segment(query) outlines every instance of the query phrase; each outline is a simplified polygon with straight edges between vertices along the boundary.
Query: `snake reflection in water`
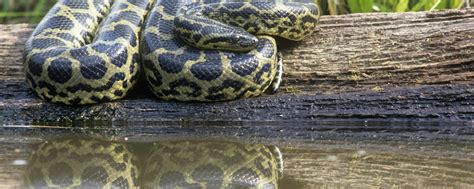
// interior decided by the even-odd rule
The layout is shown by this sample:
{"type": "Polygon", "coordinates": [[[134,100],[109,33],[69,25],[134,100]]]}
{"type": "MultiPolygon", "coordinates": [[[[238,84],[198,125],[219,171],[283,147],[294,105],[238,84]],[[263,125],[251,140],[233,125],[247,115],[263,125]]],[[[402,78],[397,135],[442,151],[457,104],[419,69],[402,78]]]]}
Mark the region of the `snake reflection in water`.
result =
{"type": "Polygon", "coordinates": [[[198,141],[188,140],[156,142],[152,145],[141,145],[138,151],[136,144],[115,142],[92,138],[73,139],[69,138],[51,140],[39,144],[30,158],[25,176],[25,186],[36,188],[50,188],[54,187],[81,188],[260,188],[271,189],[278,188],[277,181],[281,178],[283,170],[283,159],[278,147],[259,144],[249,144],[221,141],[198,141]]]}

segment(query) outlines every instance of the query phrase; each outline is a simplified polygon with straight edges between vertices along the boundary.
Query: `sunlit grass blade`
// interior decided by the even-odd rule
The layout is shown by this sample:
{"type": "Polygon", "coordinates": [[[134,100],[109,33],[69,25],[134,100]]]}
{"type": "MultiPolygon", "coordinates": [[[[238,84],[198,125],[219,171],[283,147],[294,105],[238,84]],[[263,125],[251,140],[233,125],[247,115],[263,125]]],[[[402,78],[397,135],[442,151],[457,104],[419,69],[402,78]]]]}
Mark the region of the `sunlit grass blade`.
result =
{"type": "Polygon", "coordinates": [[[411,11],[420,11],[424,9],[429,2],[429,0],[419,0],[419,2],[414,5],[410,10],[411,11]]]}
{"type": "Polygon", "coordinates": [[[373,12],[373,9],[372,8],[374,4],[374,0],[359,0],[360,8],[361,6],[361,11],[364,13],[373,12]]]}
{"type": "Polygon", "coordinates": [[[395,11],[398,12],[404,12],[408,10],[409,2],[409,0],[399,0],[399,1],[396,6],[395,11]]]}
{"type": "Polygon", "coordinates": [[[452,0],[450,6],[450,8],[458,9],[462,7],[464,3],[464,0],[452,0]]]}
{"type": "Polygon", "coordinates": [[[347,0],[347,4],[349,9],[351,13],[364,13],[373,12],[374,0],[347,0]]]}
{"type": "Polygon", "coordinates": [[[376,2],[374,2],[373,9],[374,11],[381,12],[388,12],[392,10],[387,6],[387,4],[376,2]]]}
{"type": "Polygon", "coordinates": [[[348,0],[347,3],[349,9],[351,13],[360,13],[362,11],[359,5],[359,0],[348,0]]]}

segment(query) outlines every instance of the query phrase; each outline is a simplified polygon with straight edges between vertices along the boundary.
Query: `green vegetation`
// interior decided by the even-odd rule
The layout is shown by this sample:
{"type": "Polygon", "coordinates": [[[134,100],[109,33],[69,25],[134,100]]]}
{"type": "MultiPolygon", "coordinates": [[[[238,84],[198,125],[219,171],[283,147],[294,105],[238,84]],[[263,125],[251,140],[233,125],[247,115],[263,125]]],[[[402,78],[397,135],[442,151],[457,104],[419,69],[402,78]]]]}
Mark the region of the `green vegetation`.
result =
{"type": "Polygon", "coordinates": [[[381,12],[398,12],[421,11],[429,11],[447,9],[458,9],[469,4],[469,0],[318,0],[319,3],[324,11],[323,14],[329,14],[334,15],[339,14],[358,13],[381,12]]]}
{"type": "Polygon", "coordinates": [[[31,23],[35,23],[39,22],[44,15],[56,1],[52,0],[0,0],[0,23],[24,23],[22,22],[31,23]]]}
{"type": "MultiPolygon", "coordinates": [[[[443,9],[457,9],[461,8],[467,4],[468,0],[316,0],[321,6],[324,14],[329,14],[333,15],[340,14],[357,13],[380,12],[395,12],[418,11],[429,11],[443,9]]],[[[0,0],[0,23],[20,23],[24,22],[31,23],[38,23],[47,11],[56,1],[52,0],[0,0]]]]}

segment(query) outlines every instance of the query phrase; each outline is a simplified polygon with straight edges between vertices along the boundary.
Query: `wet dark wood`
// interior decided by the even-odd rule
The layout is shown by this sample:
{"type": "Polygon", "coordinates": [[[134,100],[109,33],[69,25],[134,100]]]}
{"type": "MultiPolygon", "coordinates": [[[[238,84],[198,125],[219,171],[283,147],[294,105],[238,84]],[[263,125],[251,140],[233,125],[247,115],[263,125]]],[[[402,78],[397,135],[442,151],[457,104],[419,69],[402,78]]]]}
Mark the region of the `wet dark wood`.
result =
{"type": "Polygon", "coordinates": [[[72,124],[91,120],[112,121],[175,121],[179,122],[194,121],[275,121],[285,120],[304,121],[339,120],[379,120],[474,120],[474,23],[474,9],[429,12],[394,14],[360,14],[340,16],[323,16],[317,33],[304,42],[298,43],[280,42],[285,61],[285,73],[282,89],[276,94],[268,94],[261,97],[220,103],[186,103],[163,101],[156,99],[143,85],[139,86],[124,100],[91,106],[70,107],[45,103],[38,99],[25,84],[22,70],[21,55],[24,42],[35,26],[22,24],[16,25],[0,25],[0,117],[4,125],[33,124],[45,125],[72,124]]]}

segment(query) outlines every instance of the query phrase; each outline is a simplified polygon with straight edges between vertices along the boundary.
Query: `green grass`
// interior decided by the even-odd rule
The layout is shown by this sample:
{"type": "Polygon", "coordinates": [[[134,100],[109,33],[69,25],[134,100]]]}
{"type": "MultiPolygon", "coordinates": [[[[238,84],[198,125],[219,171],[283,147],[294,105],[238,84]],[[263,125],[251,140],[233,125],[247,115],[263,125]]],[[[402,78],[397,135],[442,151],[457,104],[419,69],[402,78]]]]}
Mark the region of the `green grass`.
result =
{"type": "MultiPolygon", "coordinates": [[[[468,4],[469,0],[316,0],[322,8],[324,14],[336,15],[340,14],[357,13],[385,12],[399,12],[422,11],[428,11],[448,9],[458,9],[464,7],[468,4]]],[[[470,4],[472,5],[472,1],[470,4]]]]}
{"type": "MultiPolygon", "coordinates": [[[[430,11],[442,9],[459,9],[466,5],[467,0],[315,0],[321,6],[323,14],[328,14],[332,15],[354,13],[385,12],[396,12],[419,11],[430,11]]],[[[57,1],[53,0],[0,0],[0,23],[35,23],[39,22],[49,9],[57,1]]]]}

